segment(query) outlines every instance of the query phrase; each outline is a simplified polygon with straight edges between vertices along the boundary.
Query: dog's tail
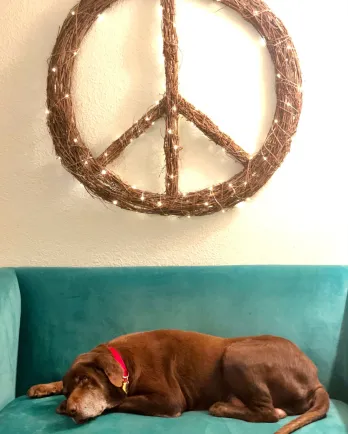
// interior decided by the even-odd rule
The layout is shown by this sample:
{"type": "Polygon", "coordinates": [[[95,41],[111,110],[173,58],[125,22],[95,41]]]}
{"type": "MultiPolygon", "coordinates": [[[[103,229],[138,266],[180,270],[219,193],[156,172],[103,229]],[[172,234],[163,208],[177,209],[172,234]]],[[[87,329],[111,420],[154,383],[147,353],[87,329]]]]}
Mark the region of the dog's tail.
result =
{"type": "Polygon", "coordinates": [[[290,434],[305,426],[321,419],[325,417],[328,411],[330,404],[329,396],[325,389],[321,385],[314,393],[313,398],[312,405],[310,409],[305,413],[278,430],[275,434],[290,434]]]}

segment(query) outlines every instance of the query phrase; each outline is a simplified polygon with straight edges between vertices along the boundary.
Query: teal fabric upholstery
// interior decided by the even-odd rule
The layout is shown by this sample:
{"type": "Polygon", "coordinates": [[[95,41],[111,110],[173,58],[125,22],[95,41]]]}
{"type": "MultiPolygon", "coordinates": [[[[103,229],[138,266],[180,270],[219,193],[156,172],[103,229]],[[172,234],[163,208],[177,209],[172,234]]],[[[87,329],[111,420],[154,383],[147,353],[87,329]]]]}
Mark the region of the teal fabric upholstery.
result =
{"type": "MultiPolygon", "coordinates": [[[[31,385],[60,379],[77,354],[87,351],[100,343],[120,335],[137,331],[164,328],[174,328],[198,331],[223,336],[238,336],[268,333],[287,337],[299,345],[318,366],[320,378],[334,400],[328,418],[304,429],[300,433],[348,433],[348,346],[348,313],[347,309],[348,267],[240,266],[234,267],[111,268],[61,269],[20,268],[15,270],[21,294],[22,308],[17,373],[17,398],[0,412],[0,433],[64,433],[72,428],[72,420],[54,414],[55,407],[61,398],[49,398],[33,402],[22,396],[31,385]]],[[[207,433],[211,434],[248,433],[266,434],[276,432],[277,424],[251,424],[230,420],[214,418],[205,413],[189,413],[176,420],[158,419],[127,415],[107,415],[77,429],[82,433],[112,432],[125,433],[207,433]]],[[[7,315],[0,314],[0,330],[3,323],[7,324],[7,315]]],[[[13,336],[13,348],[16,348],[16,336],[13,336]]],[[[7,377],[6,368],[0,374],[7,377]]]]}
{"type": "Polygon", "coordinates": [[[20,294],[16,275],[13,270],[2,269],[0,272],[0,410],[9,402],[15,398],[15,391],[17,364],[18,344],[20,320],[20,294]]]}
{"type": "Polygon", "coordinates": [[[225,336],[241,336],[268,333],[286,337],[297,343],[317,364],[322,382],[329,388],[334,397],[348,401],[347,364],[345,360],[347,353],[345,332],[340,330],[344,319],[348,285],[348,269],[341,267],[176,267],[170,268],[18,269],[17,273],[22,295],[22,326],[20,339],[17,394],[23,394],[31,384],[59,380],[77,354],[87,351],[100,343],[120,335],[137,331],[164,328],[178,328],[225,336]],[[338,349],[342,354],[342,359],[337,360],[338,349]]]}
{"type": "MultiPolygon", "coordinates": [[[[199,434],[273,434],[278,429],[293,418],[288,418],[276,424],[255,424],[224,418],[215,418],[204,412],[194,412],[184,413],[180,418],[169,419],[145,417],[137,415],[115,414],[105,415],[87,424],[78,426],[69,418],[55,414],[55,409],[62,398],[55,397],[32,401],[23,397],[15,400],[0,413],[0,434],[66,434],[70,433],[87,434],[199,434]]],[[[327,418],[306,427],[297,432],[300,434],[346,434],[348,430],[348,405],[339,401],[332,401],[330,411],[327,418]]]]}

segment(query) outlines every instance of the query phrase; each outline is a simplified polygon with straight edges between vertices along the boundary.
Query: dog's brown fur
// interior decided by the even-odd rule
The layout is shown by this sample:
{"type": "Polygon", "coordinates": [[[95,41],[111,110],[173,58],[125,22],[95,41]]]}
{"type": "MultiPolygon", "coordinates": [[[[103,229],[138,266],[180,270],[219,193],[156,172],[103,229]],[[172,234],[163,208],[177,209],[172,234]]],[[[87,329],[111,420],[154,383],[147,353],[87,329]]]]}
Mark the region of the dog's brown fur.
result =
{"type": "Polygon", "coordinates": [[[56,409],[59,413],[71,415],[78,423],[102,414],[106,409],[152,416],[177,417],[189,410],[209,410],[213,416],[234,418],[252,422],[275,422],[287,415],[302,415],[276,432],[280,434],[288,434],[325,416],[329,408],[329,396],[319,381],[316,367],[298,347],[286,339],[270,336],[235,338],[227,339],[191,332],[161,330],[122,336],[77,358],[62,382],[34,386],[27,393],[32,398],[64,393],[67,399],[56,409]],[[122,389],[122,370],[106,346],[112,346],[119,351],[130,373],[130,388],[127,396],[122,389]]]}

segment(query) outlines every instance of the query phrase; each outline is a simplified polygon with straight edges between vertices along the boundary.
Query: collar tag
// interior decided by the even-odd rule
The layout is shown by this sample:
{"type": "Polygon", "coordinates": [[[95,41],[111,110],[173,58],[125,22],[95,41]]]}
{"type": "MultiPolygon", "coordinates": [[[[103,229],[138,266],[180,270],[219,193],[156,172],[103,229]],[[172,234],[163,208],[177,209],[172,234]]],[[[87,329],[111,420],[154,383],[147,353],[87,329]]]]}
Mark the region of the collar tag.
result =
{"type": "Polygon", "coordinates": [[[128,394],[129,390],[129,376],[127,377],[123,377],[123,379],[122,390],[126,393],[124,394],[128,394]]]}

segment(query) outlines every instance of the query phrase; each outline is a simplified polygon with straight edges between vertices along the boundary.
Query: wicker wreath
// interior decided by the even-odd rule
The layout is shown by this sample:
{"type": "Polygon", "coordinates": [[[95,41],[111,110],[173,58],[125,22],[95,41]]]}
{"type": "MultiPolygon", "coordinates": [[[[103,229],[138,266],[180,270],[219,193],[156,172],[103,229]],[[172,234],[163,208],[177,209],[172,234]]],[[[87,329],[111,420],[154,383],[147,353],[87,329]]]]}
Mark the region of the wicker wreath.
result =
{"type": "Polygon", "coordinates": [[[162,19],[163,49],[165,62],[166,90],[164,97],[117,139],[96,159],[83,141],[77,127],[71,92],[74,66],[78,50],[87,32],[104,11],[119,0],[82,0],[79,4],[71,10],[59,34],[50,60],[47,91],[47,104],[48,126],[53,139],[55,150],[64,167],[82,183],[90,194],[125,209],[150,214],[186,216],[200,216],[226,210],[249,198],[267,182],[280,165],[289,151],[292,137],[296,132],[302,106],[302,81],[299,63],[295,48],[284,25],[261,0],[220,0],[219,4],[229,7],[240,13],[244,19],[252,24],[264,39],[275,66],[277,104],[273,124],[261,149],[254,155],[249,155],[215,125],[210,119],[182,97],[178,90],[178,40],[175,25],[175,0],[161,0],[163,14],[162,19]],[[191,122],[211,140],[224,149],[228,155],[243,164],[243,170],[227,181],[202,190],[183,194],[178,190],[180,145],[178,131],[179,115],[191,122]],[[162,116],[166,121],[164,147],[166,166],[165,193],[161,194],[136,189],[122,180],[115,174],[107,169],[108,164],[118,158],[124,149],[162,116]]]}

